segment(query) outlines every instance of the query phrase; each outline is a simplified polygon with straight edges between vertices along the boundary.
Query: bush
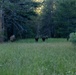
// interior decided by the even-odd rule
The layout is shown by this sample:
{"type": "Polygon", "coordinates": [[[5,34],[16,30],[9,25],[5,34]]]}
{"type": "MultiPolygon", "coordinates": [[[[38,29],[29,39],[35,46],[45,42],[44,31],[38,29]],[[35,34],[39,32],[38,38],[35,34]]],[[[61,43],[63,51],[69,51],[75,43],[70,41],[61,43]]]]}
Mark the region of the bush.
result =
{"type": "Polygon", "coordinates": [[[75,33],[71,33],[70,35],[70,39],[69,39],[72,43],[76,43],[76,31],[75,33]]]}

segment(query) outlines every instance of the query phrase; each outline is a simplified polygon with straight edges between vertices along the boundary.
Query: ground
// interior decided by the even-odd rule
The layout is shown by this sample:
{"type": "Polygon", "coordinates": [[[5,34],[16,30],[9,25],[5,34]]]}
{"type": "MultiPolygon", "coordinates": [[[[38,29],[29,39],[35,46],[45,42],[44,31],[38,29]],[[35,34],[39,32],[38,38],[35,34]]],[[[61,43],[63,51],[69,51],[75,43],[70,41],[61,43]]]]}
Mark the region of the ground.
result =
{"type": "Polygon", "coordinates": [[[48,39],[44,42],[43,43],[40,39],[39,42],[35,42],[34,39],[24,39],[26,40],[21,40],[11,43],[11,42],[0,44],[0,75],[76,75],[76,52],[75,48],[76,49],[74,45],[65,39],[48,39]]]}

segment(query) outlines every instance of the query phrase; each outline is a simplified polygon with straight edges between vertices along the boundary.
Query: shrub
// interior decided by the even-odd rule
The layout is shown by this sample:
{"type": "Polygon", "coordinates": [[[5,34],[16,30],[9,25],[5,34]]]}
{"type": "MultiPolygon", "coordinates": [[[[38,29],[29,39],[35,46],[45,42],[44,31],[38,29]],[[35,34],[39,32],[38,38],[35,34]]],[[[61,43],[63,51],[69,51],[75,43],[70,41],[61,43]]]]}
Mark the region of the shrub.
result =
{"type": "Polygon", "coordinates": [[[76,31],[75,33],[71,33],[70,36],[69,40],[73,43],[76,43],[76,31]]]}

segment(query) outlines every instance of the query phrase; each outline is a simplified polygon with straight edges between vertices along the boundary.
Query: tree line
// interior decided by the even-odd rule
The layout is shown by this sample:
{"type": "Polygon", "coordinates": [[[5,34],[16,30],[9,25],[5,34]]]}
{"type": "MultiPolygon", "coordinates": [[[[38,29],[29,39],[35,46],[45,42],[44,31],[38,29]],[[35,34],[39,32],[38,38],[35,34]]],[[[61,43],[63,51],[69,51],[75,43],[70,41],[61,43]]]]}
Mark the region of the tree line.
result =
{"type": "Polygon", "coordinates": [[[75,32],[76,30],[76,1],[74,0],[69,0],[71,1],[67,0],[45,0],[42,2],[35,2],[31,0],[4,0],[4,3],[3,0],[0,0],[1,5],[2,4],[2,8],[4,12],[3,17],[4,15],[4,34],[7,39],[10,39],[10,36],[15,35],[17,39],[18,38],[32,38],[38,36],[46,36],[54,38],[64,38],[68,37],[71,32],[75,32]],[[40,6],[44,7],[41,9],[41,13],[37,13],[37,11],[35,11],[38,7],[42,7],[40,6]],[[1,3],[3,2],[3,4],[1,3]]]}
{"type": "Polygon", "coordinates": [[[44,5],[45,7],[43,11],[45,12],[42,14],[43,19],[42,20],[43,25],[42,27],[42,31],[45,30],[43,31],[47,33],[44,35],[49,35],[51,37],[60,38],[64,38],[68,37],[71,32],[75,32],[76,30],[76,1],[74,0],[46,0],[45,4],[44,5]],[[47,28],[49,29],[46,29],[47,28]]]}

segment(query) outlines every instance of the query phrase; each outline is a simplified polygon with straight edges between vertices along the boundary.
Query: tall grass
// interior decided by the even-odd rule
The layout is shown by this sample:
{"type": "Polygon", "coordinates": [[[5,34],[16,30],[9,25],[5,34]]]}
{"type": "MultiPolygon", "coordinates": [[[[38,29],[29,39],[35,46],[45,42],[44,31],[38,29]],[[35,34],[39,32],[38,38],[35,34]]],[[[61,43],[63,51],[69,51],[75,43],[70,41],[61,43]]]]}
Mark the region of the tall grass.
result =
{"type": "Polygon", "coordinates": [[[66,41],[65,39],[49,39],[45,41],[47,42],[43,42],[42,43],[41,38],[37,44],[34,40],[34,39],[30,39],[25,40],[22,40],[12,43],[9,42],[9,43],[0,44],[0,75],[76,75],[76,49],[75,51],[71,43],[66,41]]]}

